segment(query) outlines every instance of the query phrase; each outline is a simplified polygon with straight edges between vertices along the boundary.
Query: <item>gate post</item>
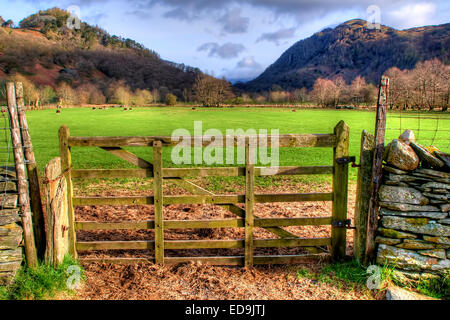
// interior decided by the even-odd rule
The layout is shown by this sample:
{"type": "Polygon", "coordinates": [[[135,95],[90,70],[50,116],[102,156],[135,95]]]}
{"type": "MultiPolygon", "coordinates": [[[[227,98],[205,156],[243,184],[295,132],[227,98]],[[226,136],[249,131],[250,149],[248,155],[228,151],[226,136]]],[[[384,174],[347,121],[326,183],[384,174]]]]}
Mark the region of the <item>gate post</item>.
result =
{"type": "Polygon", "coordinates": [[[34,236],[32,219],[30,209],[28,193],[28,184],[26,179],[25,164],[22,146],[20,126],[18,121],[16,95],[15,94],[15,86],[13,82],[8,82],[6,85],[6,90],[8,110],[10,118],[11,140],[13,148],[13,153],[17,178],[17,182],[18,198],[22,220],[23,233],[26,257],[28,267],[33,268],[37,267],[38,263],[37,253],[34,236]]]}
{"type": "Polygon", "coordinates": [[[162,145],[161,141],[153,141],[153,158],[154,200],[154,210],[155,232],[155,263],[164,264],[164,243],[163,220],[163,193],[162,186],[163,188],[162,165],[162,145]]]}
{"type": "Polygon", "coordinates": [[[354,217],[355,224],[354,237],[354,256],[362,265],[364,262],[365,256],[367,229],[368,213],[370,201],[370,187],[372,179],[372,166],[374,142],[374,137],[364,129],[361,135],[360,161],[359,159],[360,166],[358,170],[357,182],[356,199],[354,217]]]}
{"type": "Polygon", "coordinates": [[[42,206],[38,172],[34,153],[25,113],[23,83],[17,82],[15,86],[16,93],[17,109],[18,119],[21,131],[22,141],[22,145],[24,149],[24,156],[27,163],[26,164],[28,174],[31,212],[33,213],[32,220],[33,224],[35,241],[36,245],[38,258],[43,258],[45,251],[45,243],[46,239],[45,234],[45,227],[42,206]]]}
{"type": "Polygon", "coordinates": [[[46,235],[46,242],[45,261],[50,264],[56,266],[60,265],[63,261],[65,254],[69,252],[70,244],[69,239],[70,233],[65,233],[69,229],[68,208],[68,204],[67,183],[62,174],[61,167],[61,159],[57,157],[50,160],[45,169],[45,173],[44,190],[46,198],[46,235]]]}
{"type": "Polygon", "coordinates": [[[365,265],[374,260],[375,252],[375,238],[378,225],[378,212],[379,208],[378,201],[378,191],[381,184],[382,176],[382,164],[384,151],[385,137],[386,117],[388,98],[389,78],[383,75],[380,81],[377,105],[377,111],[375,128],[374,149],[372,168],[372,179],[370,189],[370,200],[368,212],[367,233],[365,259],[365,265]]]}
{"type": "Polygon", "coordinates": [[[71,154],[69,144],[69,140],[70,134],[68,126],[62,125],[59,130],[59,141],[61,164],[61,169],[62,173],[65,177],[67,185],[67,194],[68,216],[69,224],[68,228],[69,234],[69,253],[77,260],[76,240],[75,225],[75,216],[73,206],[73,188],[70,171],[72,167],[71,158],[71,154]]]}
{"type": "Polygon", "coordinates": [[[250,139],[249,136],[246,140],[246,171],[245,175],[246,179],[245,207],[245,267],[253,267],[253,253],[254,249],[253,240],[253,235],[254,217],[253,213],[254,203],[254,168],[255,158],[254,154],[256,149],[250,145],[250,139]]]}
{"type": "Polygon", "coordinates": [[[333,130],[336,136],[336,144],[333,150],[333,193],[332,216],[332,221],[333,223],[331,233],[331,255],[334,260],[338,260],[344,257],[346,253],[346,234],[345,221],[347,217],[348,179],[348,165],[346,162],[338,163],[337,159],[348,157],[349,153],[349,127],[344,121],[340,121],[333,130]]]}

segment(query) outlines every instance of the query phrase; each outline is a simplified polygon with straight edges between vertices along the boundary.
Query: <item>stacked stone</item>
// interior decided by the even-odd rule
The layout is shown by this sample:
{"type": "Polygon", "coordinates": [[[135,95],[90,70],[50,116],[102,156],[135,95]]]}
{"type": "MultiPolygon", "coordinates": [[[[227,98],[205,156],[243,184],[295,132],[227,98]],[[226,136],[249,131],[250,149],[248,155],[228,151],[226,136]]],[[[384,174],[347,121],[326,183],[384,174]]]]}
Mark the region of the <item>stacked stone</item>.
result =
{"type": "Polygon", "coordinates": [[[22,262],[22,249],[20,246],[22,242],[22,229],[18,223],[20,221],[19,210],[17,207],[18,197],[17,193],[16,174],[14,167],[0,167],[0,285],[8,284],[14,277],[22,262]]]}
{"type": "Polygon", "coordinates": [[[379,191],[380,221],[376,240],[378,244],[377,263],[382,265],[388,263],[413,278],[427,276],[434,276],[447,273],[450,269],[450,219],[449,215],[450,203],[450,173],[446,161],[446,154],[442,153],[440,158],[436,157],[426,149],[414,143],[412,132],[408,132],[387,146],[388,154],[384,156],[387,163],[384,167],[383,183],[379,191]],[[417,151],[417,146],[425,150],[424,155],[417,151]],[[406,134],[410,140],[402,139],[406,134]]]}

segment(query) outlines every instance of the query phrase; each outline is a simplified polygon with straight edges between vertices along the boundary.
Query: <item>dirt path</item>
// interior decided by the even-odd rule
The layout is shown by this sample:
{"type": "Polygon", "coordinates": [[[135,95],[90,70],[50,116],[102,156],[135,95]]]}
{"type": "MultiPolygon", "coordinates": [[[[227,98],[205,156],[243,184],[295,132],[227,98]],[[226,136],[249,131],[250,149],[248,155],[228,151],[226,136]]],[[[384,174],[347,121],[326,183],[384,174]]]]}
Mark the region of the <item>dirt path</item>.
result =
{"type": "Polygon", "coordinates": [[[161,266],[149,264],[126,266],[121,265],[91,264],[86,266],[86,272],[88,279],[83,288],[74,299],[118,299],[125,300],[132,299],[171,300],[194,299],[216,299],[220,300],[241,299],[285,300],[290,299],[312,300],[321,299],[348,299],[355,300],[376,298],[369,290],[359,287],[349,286],[342,282],[328,283],[297,276],[297,270],[303,268],[310,270],[318,269],[321,265],[307,266],[266,266],[256,267],[249,271],[239,267],[226,267],[208,266],[192,263],[173,266],[161,266]]]}
{"type": "MultiPolygon", "coordinates": [[[[84,265],[86,272],[87,280],[82,289],[74,298],[81,299],[265,299],[376,299],[373,293],[361,286],[355,286],[342,281],[318,281],[312,277],[298,276],[297,271],[301,270],[309,274],[320,273],[322,264],[287,266],[258,266],[250,270],[239,267],[208,266],[197,263],[189,263],[172,266],[161,266],[150,264],[139,264],[129,266],[93,263],[84,265]]],[[[116,221],[153,219],[153,206],[92,206],[76,208],[76,221],[116,221]]],[[[255,208],[255,214],[260,217],[307,217],[330,216],[331,204],[326,202],[303,202],[296,203],[258,204],[255,208]]],[[[164,214],[167,219],[202,219],[233,218],[232,214],[217,206],[211,205],[175,205],[166,207],[164,214]]],[[[114,231],[84,231],[76,233],[79,241],[105,240],[145,240],[153,238],[153,230],[116,230],[114,231]]],[[[243,238],[243,230],[228,228],[211,230],[173,230],[165,233],[165,239],[232,239],[243,238]]],[[[106,188],[101,182],[76,189],[77,194],[103,195],[152,194],[149,189],[135,181],[119,191],[113,187],[106,188]]],[[[124,256],[122,257],[152,256],[152,252],[144,250],[80,252],[80,256],[85,257],[124,256]]],[[[287,227],[290,232],[302,237],[326,237],[330,235],[330,226],[287,227]]],[[[256,191],[259,192],[296,192],[300,189],[325,192],[330,191],[329,187],[305,185],[297,186],[285,185],[276,189],[256,191]]],[[[216,251],[190,250],[190,255],[229,255],[242,254],[238,249],[228,250],[217,249],[216,251]]],[[[304,253],[304,249],[297,248],[287,249],[259,249],[259,254],[295,254],[304,253]]],[[[348,216],[353,219],[355,184],[350,184],[348,216]]],[[[273,238],[273,235],[264,229],[256,228],[255,238],[273,238]]],[[[185,192],[167,183],[164,194],[181,194],[185,192]]],[[[348,241],[347,254],[351,254],[353,246],[353,231],[347,231],[348,241]]],[[[167,250],[166,255],[181,254],[172,250],[167,250]]]]}

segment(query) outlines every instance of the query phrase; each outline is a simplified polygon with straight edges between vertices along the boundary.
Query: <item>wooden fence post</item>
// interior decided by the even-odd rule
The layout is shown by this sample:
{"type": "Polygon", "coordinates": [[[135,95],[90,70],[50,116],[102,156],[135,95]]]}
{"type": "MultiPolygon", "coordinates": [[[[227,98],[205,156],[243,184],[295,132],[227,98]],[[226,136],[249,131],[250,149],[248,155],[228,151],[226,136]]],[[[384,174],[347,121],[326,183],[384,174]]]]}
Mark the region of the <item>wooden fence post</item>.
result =
{"type": "Polygon", "coordinates": [[[55,266],[60,265],[63,261],[65,254],[69,253],[70,242],[68,229],[69,231],[68,203],[67,184],[66,179],[62,176],[61,163],[61,158],[58,157],[51,160],[47,165],[45,169],[45,180],[44,182],[46,186],[45,190],[46,200],[46,242],[45,261],[50,264],[55,266]]]}
{"type": "Polygon", "coordinates": [[[23,231],[27,264],[31,268],[37,267],[38,262],[35,241],[33,232],[33,228],[28,193],[28,185],[25,170],[25,163],[24,158],[17,112],[17,106],[15,92],[15,86],[13,82],[7,82],[6,87],[8,109],[10,117],[11,134],[11,138],[17,176],[17,181],[19,197],[19,205],[21,210],[23,231]]]}
{"type": "Polygon", "coordinates": [[[368,212],[366,248],[365,265],[374,260],[375,250],[375,237],[378,224],[378,191],[381,184],[382,174],[382,163],[384,150],[386,118],[387,102],[389,82],[389,78],[383,76],[380,81],[377,105],[377,110],[375,130],[375,142],[372,169],[372,181],[370,189],[370,203],[368,212]]]}
{"type": "MultiPolygon", "coordinates": [[[[349,127],[344,121],[340,121],[333,130],[336,136],[336,144],[333,150],[333,165],[334,169],[333,180],[333,193],[332,216],[333,223],[344,223],[347,218],[348,181],[348,164],[346,163],[339,164],[336,159],[348,157],[349,153],[349,127]]],[[[332,226],[331,254],[334,260],[338,260],[344,257],[346,253],[346,230],[345,226],[332,226]]]]}
{"type": "Polygon", "coordinates": [[[255,159],[254,155],[255,149],[249,142],[250,138],[246,138],[246,171],[245,175],[246,179],[245,209],[245,267],[252,267],[253,265],[254,246],[253,239],[254,216],[253,212],[254,208],[254,182],[255,178],[254,176],[255,172],[254,165],[255,159]]]}
{"type": "Polygon", "coordinates": [[[33,213],[32,217],[34,230],[34,234],[38,257],[42,259],[45,253],[45,229],[40,188],[39,179],[36,162],[28,126],[26,117],[24,104],[23,85],[21,82],[17,82],[15,86],[19,124],[21,129],[22,142],[24,150],[24,155],[27,162],[27,166],[29,185],[31,212],[33,213]]]}
{"type": "Polygon", "coordinates": [[[354,219],[356,228],[354,231],[354,254],[356,258],[360,263],[364,263],[365,257],[366,240],[367,232],[367,223],[370,200],[370,187],[372,179],[371,175],[372,171],[372,166],[374,142],[374,137],[364,129],[361,135],[361,143],[360,158],[359,162],[360,166],[358,170],[357,185],[355,209],[354,219]]]}
{"type": "Polygon", "coordinates": [[[163,192],[162,163],[162,145],[161,141],[155,141],[153,144],[153,152],[154,194],[155,237],[155,262],[159,264],[164,264],[164,241],[163,218],[163,192]]]}
{"type": "Polygon", "coordinates": [[[69,128],[64,125],[59,128],[59,143],[60,147],[61,169],[63,175],[64,173],[67,184],[67,198],[69,226],[69,253],[72,254],[75,259],[77,259],[76,241],[75,220],[75,216],[72,202],[73,200],[73,188],[70,171],[72,167],[71,158],[71,154],[68,141],[70,135],[69,128]]]}

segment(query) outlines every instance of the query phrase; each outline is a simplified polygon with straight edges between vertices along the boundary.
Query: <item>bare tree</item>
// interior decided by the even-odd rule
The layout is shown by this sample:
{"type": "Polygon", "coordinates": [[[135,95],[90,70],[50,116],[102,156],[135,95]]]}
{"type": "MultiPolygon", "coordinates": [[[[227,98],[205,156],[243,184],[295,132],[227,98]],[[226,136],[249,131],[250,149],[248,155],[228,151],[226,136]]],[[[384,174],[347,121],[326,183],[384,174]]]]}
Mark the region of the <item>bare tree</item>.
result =
{"type": "Polygon", "coordinates": [[[59,86],[56,91],[57,92],[57,96],[61,104],[70,105],[76,104],[77,102],[77,97],[76,93],[68,84],[63,82],[59,86]]]}
{"type": "Polygon", "coordinates": [[[124,81],[117,81],[119,82],[112,83],[109,87],[107,91],[107,97],[109,102],[119,104],[126,105],[124,106],[130,105],[131,101],[132,95],[130,88],[126,85],[124,81]]]}
{"type": "Polygon", "coordinates": [[[42,104],[48,104],[54,102],[55,102],[56,96],[56,91],[50,86],[47,85],[38,89],[39,93],[40,100],[42,104]]]}
{"type": "Polygon", "coordinates": [[[271,91],[270,94],[270,101],[272,102],[279,103],[286,102],[289,100],[290,96],[288,92],[282,91],[271,91]]]}
{"type": "Polygon", "coordinates": [[[224,79],[217,79],[208,75],[202,74],[197,76],[193,89],[195,93],[197,100],[203,104],[203,106],[213,106],[217,107],[227,99],[229,99],[234,96],[231,90],[231,84],[224,79]]]}
{"type": "Polygon", "coordinates": [[[309,97],[307,89],[304,87],[300,88],[302,89],[295,89],[293,93],[293,94],[295,97],[296,101],[301,103],[304,102],[308,101],[309,97]]]}
{"type": "Polygon", "coordinates": [[[325,107],[329,106],[334,105],[335,102],[334,97],[335,85],[332,80],[320,78],[318,78],[315,82],[311,94],[313,98],[320,106],[325,107]]]}
{"type": "Polygon", "coordinates": [[[142,106],[147,105],[153,102],[153,97],[151,92],[145,89],[137,89],[134,93],[132,99],[131,98],[132,102],[133,105],[142,106]]]}
{"type": "Polygon", "coordinates": [[[364,90],[367,85],[365,78],[361,77],[362,76],[357,76],[352,82],[350,86],[350,94],[351,98],[350,99],[355,107],[361,106],[359,105],[364,102],[364,90]]]}
{"type": "MultiPolygon", "coordinates": [[[[402,99],[401,82],[403,77],[403,73],[400,69],[396,67],[392,67],[385,72],[385,74],[390,80],[390,86],[389,99],[390,109],[399,108],[401,104],[402,99]]],[[[353,84],[352,82],[352,86],[353,88],[353,84]]]]}
{"type": "Polygon", "coordinates": [[[342,76],[339,76],[333,80],[333,86],[329,87],[332,91],[333,101],[334,107],[338,106],[344,95],[347,90],[347,85],[345,81],[342,76]]]}
{"type": "Polygon", "coordinates": [[[442,90],[440,96],[440,101],[442,109],[443,112],[447,111],[450,103],[450,66],[446,65],[443,71],[441,82],[442,82],[441,86],[442,90]]]}
{"type": "Polygon", "coordinates": [[[26,105],[31,106],[38,107],[39,105],[40,98],[39,93],[39,91],[34,84],[34,83],[29,80],[25,77],[20,74],[18,74],[12,77],[11,76],[11,80],[17,82],[21,82],[23,83],[24,95],[24,101],[26,105]]]}
{"type": "Polygon", "coordinates": [[[390,97],[392,108],[402,108],[406,110],[407,108],[432,110],[439,108],[444,111],[448,110],[450,86],[449,81],[450,66],[443,64],[438,58],[426,61],[417,63],[416,67],[411,70],[404,70],[402,71],[395,67],[388,70],[386,74],[390,79],[390,97]]]}

